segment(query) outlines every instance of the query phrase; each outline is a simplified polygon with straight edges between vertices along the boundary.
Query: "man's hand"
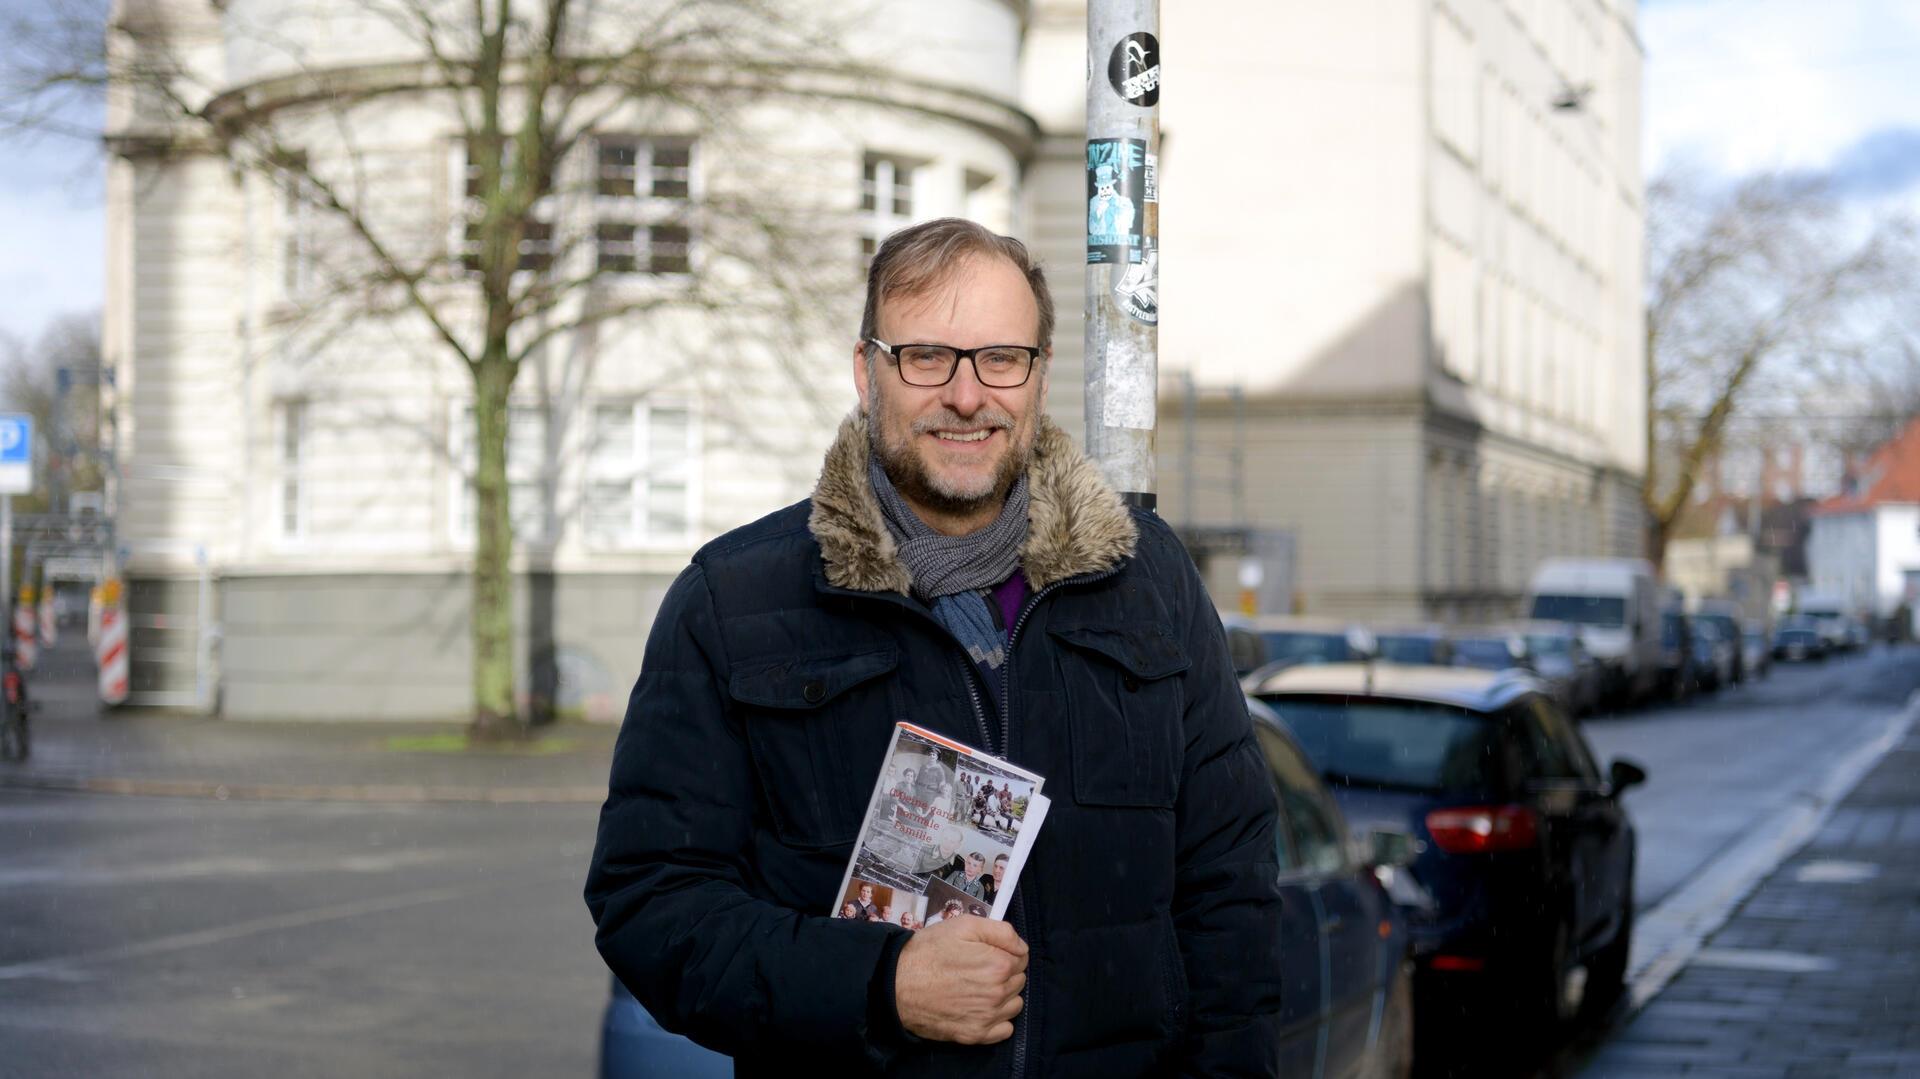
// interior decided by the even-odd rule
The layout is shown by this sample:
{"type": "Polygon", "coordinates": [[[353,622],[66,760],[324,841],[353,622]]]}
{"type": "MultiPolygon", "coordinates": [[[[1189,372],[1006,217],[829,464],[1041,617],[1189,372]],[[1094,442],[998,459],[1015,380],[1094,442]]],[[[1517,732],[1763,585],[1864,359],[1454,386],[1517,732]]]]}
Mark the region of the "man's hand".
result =
{"type": "Polygon", "coordinates": [[[899,954],[895,977],[896,1007],[904,1029],[921,1038],[965,1044],[992,1044],[1006,1039],[1014,1033],[1012,1021],[1023,1005],[1020,993],[1026,981],[1028,948],[1009,924],[973,916],[955,916],[916,932],[899,954]]]}

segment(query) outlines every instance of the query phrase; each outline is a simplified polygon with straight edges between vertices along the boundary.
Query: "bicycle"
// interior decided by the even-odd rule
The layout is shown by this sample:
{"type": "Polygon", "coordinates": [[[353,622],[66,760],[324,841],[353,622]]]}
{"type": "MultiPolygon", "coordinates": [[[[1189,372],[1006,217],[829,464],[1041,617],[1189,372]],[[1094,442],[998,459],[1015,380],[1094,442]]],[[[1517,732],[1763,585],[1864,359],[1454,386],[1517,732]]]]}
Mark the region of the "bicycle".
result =
{"type": "Polygon", "coordinates": [[[16,665],[13,643],[9,636],[0,650],[0,758],[9,761],[24,761],[30,755],[30,736],[29,719],[31,711],[25,680],[16,665]]]}

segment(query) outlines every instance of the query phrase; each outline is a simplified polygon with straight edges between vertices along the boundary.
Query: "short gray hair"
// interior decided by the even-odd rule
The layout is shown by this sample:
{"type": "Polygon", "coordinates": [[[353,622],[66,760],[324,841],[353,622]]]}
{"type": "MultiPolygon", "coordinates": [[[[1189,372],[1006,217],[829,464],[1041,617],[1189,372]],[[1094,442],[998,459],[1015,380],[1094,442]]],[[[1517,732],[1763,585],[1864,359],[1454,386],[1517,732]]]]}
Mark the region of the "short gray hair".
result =
{"type": "Polygon", "coordinates": [[[1055,308],[1044,274],[1022,241],[997,234],[979,224],[962,218],[946,217],[914,225],[892,233],[879,245],[868,271],[865,307],[859,334],[863,343],[875,335],[878,309],[881,300],[923,295],[938,285],[959,261],[970,255],[998,256],[1006,259],[1023,273],[1032,291],[1038,311],[1037,344],[1043,350],[1049,347],[1055,322],[1055,308]]]}

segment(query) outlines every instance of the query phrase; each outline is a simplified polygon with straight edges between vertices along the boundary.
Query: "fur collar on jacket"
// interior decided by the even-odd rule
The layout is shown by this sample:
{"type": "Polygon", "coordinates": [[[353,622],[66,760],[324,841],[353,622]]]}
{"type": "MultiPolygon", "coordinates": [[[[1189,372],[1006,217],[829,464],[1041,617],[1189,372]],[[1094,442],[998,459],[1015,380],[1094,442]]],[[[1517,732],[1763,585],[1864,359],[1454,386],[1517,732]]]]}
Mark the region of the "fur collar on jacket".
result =
{"type": "MultiPolygon", "coordinates": [[[[1030,498],[1029,533],[1021,552],[1021,565],[1030,586],[1037,591],[1066,578],[1111,568],[1134,551],[1138,530],[1124,503],[1093,464],[1050,419],[1041,416],[1028,473],[1030,498]]],[[[842,422],[813,493],[809,528],[822,549],[827,581],[835,586],[863,591],[910,593],[911,577],[887,528],[868,479],[869,435],[866,420],[857,410],[842,422]]]]}

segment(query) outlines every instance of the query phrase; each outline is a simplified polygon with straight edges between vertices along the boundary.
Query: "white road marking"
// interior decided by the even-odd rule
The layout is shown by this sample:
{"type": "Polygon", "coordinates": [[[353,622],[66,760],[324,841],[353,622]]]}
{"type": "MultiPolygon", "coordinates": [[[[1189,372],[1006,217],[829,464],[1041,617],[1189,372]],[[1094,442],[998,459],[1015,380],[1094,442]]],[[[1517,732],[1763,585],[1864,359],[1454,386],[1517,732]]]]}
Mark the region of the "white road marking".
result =
{"type": "Polygon", "coordinates": [[[1704,947],[1695,954],[1690,965],[1780,973],[1819,973],[1837,969],[1835,960],[1812,954],[1751,949],[1704,947]]]}
{"type": "Polygon", "coordinates": [[[1904,709],[1887,720],[1881,735],[1847,755],[1810,794],[1774,813],[1651,910],[1639,914],[1629,962],[1630,1006],[1636,1012],[1662,990],[1701,951],[1704,940],[1723,925],[1736,906],[1783,861],[1813,838],[1837,805],[1882,757],[1903,739],[1920,714],[1920,691],[1914,692],[1904,709]]]}
{"type": "Polygon", "coordinates": [[[1795,873],[1795,881],[1803,883],[1830,883],[1851,884],[1871,881],[1879,875],[1881,867],[1877,864],[1842,860],[1823,860],[1806,863],[1795,873]]]}

